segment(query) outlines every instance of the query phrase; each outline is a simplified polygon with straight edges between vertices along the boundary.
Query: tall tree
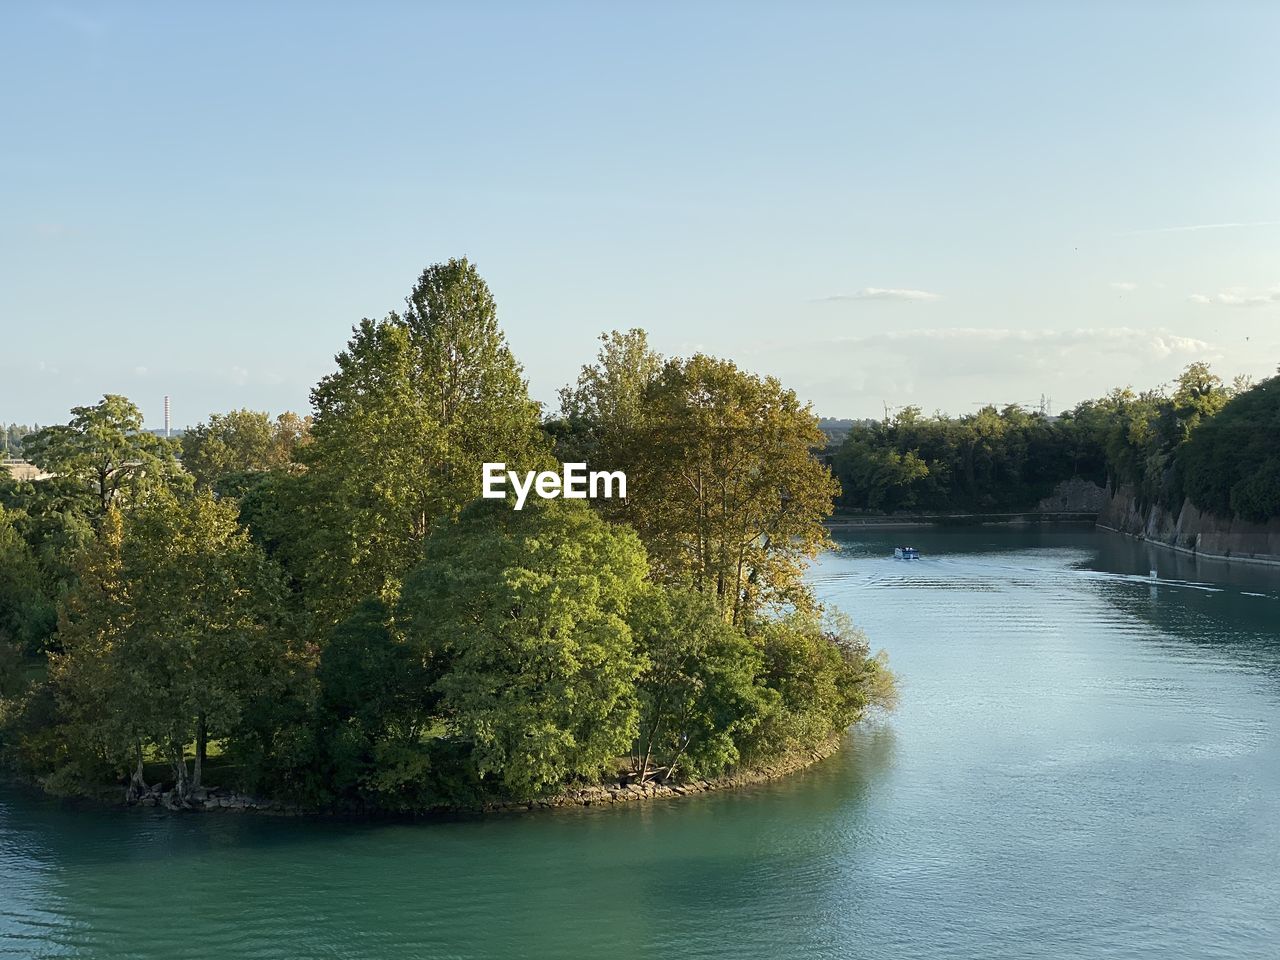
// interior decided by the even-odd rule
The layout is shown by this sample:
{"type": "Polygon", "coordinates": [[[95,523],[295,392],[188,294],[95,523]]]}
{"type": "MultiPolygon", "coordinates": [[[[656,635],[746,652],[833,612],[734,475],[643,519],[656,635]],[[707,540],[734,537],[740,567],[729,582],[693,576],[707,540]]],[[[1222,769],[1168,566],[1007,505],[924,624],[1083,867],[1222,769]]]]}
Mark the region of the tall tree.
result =
{"type": "Polygon", "coordinates": [[[623,445],[642,426],[645,409],[645,393],[661,373],[664,359],[649,347],[646,331],[634,327],[624,333],[616,330],[600,335],[601,346],[595,363],[583,366],[575,384],[559,390],[562,419],[556,453],[563,462],[586,462],[602,469],[611,469],[611,464],[619,459],[623,445]]]}
{"type": "Polygon", "coordinates": [[[338,368],[312,391],[315,414],[310,441],[298,454],[307,467],[305,528],[310,531],[303,564],[323,619],[336,623],[364,596],[394,598],[405,572],[420,558],[422,542],[438,519],[449,517],[481,492],[481,463],[498,460],[527,469],[546,464],[550,458],[538,426],[539,411],[498,326],[494,299],[473,265],[464,259],[427,267],[410,294],[404,315],[392,314],[382,321],[362,320],[344,352],[337,357],[338,368]]]}
{"type": "Polygon", "coordinates": [[[13,516],[0,504],[0,646],[24,653],[31,653],[41,648],[54,627],[55,607],[35,555],[18,530],[13,516]]]}
{"type": "Polygon", "coordinates": [[[830,541],[820,521],[830,514],[838,485],[813,453],[826,443],[813,412],[775,379],[748,374],[729,361],[698,355],[688,360],[671,360],[644,393],[644,423],[629,434],[619,458],[629,478],[625,517],[641,535],[659,579],[690,585],[713,596],[728,621],[742,622],[766,606],[808,605],[811,599],[802,579],[804,564],[830,541]]]}
{"type": "Polygon", "coordinates": [[[54,677],[69,713],[81,719],[74,729],[100,740],[105,753],[118,759],[125,742],[132,741],[138,756],[144,743],[159,749],[172,765],[180,798],[200,786],[208,739],[229,735],[251,699],[270,696],[287,662],[281,618],[282,592],[278,574],[238,522],[234,504],[218,501],[206,492],[185,500],[161,493],[134,509],[123,521],[110,509],[103,533],[69,602],[61,631],[64,653],[54,659],[54,677]],[[194,742],[195,764],[189,772],[185,749],[194,742]]]}
{"type": "Polygon", "coordinates": [[[630,604],[641,588],[646,571],[643,548],[632,531],[605,523],[583,501],[537,501],[516,512],[506,503],[481,500],[464,509],[457,523],[439,528],[431,537],[424,562],[406,583],[401,611],[405,631],[435,670],[440,713],[450,735],[468,744],[478,774],[510,795],[531,796],[578,778],[594,779],[630,747],[636,733],[635,680],[640,668],[627,619],[630,604]]]}
{"type": "Polygon", "coordinates": [[[107,394],[98,405],[74,407],[69,424],[48,427],[26,440],[24,450],[30,461],[47,472],[81,481],[94,500],[94,515],[100,520],[112,505],[135,499],[145,486],[177,481],[182,475],[178,463],[176,442],[156,436],[144,430],[141,412],[131,401],[121,395],[107,394]]]}

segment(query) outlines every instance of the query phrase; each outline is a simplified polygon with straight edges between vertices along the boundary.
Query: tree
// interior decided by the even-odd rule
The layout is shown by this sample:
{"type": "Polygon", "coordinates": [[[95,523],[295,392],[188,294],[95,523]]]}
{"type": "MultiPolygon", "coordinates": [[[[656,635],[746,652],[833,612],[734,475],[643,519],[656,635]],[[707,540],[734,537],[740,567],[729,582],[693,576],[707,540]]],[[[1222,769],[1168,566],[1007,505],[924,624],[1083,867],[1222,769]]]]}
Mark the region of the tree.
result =
{"type": "Polygon", "coordinates": [[[267,413],[242,409],[223,414],[211,414],[208,420],[187,431],[181,439],[182,462],[200,487],[214,487],[221,481],[233,475],[289,468],[297,446],[304,441],[309,430],[309,422],[292,413],[281,414],[273,421],[267,413]]]}
{"type": "Polygon", "coordinates": [[[771,708],[753,732],[752,743],[743,750],[757,760],[816,747],[862,718],[866,711],[873,708],[892,709],[896,704],[896,684],[884,653],[871,656],[866,636],[852,625],[846,616],[837,612],[827,613],[825,621],[814,611],[798,611],[779,619],[757,623],[753,628],[764,662],[761,681],[776,694],[771,708]]]}
{"type": "Polygon", "coordinates": [[[769,692],[755,682],[762,663],[758,649],[739,628],[726,623],[709,596],[682,588],[653,587],[644,593],[634,606],[631,622],[638,649],[647,664],[637,682],[640,705],[639,733],[635,751],[642,784],[653,765],[665,767],[664,777],[670,779],[681,765],[694,775],[715,776],[739,760],[739,742],[754,728],[767,708],[769,692]]]}
{"type": "MultiPolygon", "coordinates": [[[[127,765],[132,768],[129,793],[132,797],[147,789],[143,774],[144,750],[152,727],[147,711],[150,684],[142,662],[132,663],[124,656],[125,638],[133,626],[132,589],[123,569],[123,521],[119,510],[110,505],[100,524],[95,543],[80,553],[76,562],[76,585],[66,598],[59,616],[58,639],[62,651],[50,656],[50,679],[66,722],[63,732],[69,757],[87,756],[111,766],[127,765]]],[[[84,774],[82,770],[69,770],[72,776],[84,774]]]]}
{"type": "Polygon", "coordinates": [[[318,672],[320,687],[320,723],[331,767],[330,786],[337,793],[353,789],[385,808],[412,809],[424,805],[426,778],[430,768],[430,755],[424,744],[435,700],[424,660],[416,646],[394,635],[389,626],[390,612],[383,602],[372,598],[364,600],[332,633],[322,651],[318,672]]]}
{"type": "Polygon", "coordinates": [[[647,569],[643,549],[632,531],[606,524],[582,501],[553,500],[533,502],[517,513],[506,502],[478,501],[465,509],[456,523],[438,528],[427,543],[426,558],[407,581],[400,613],[408,639],[420,645],[436,676],[440,715],[448,735],[467,744],[478,775],[511,796],[529,797],[576,779],[593,780],[631,746],[636,733],[635,680],[640,668],[627,619],[630,604],[640,589],[647,569]]]}
{"type": "Polygon", "coordinates": [[[563,431],[556,453],[563,462],[585,462],[606,469],[620,457],[622,447],[642,424],[645,411],[645,393],[657,378],[663,367],[663,357],[650,349],[645,330],[634,328],[624,333],[616,330],[600,335],[601,346],[595,365],[584,365],[575,384],[559,390],[563,431]]]}
{"type": "Polygon", "coordinates": [[[47,472],[79,481],[94,498],[93,516],[99,521],[113,504],[135,501],[145,487],[175,482],[181,475],[176,453],[176,443],[144,431],[141,411],[125,397],[108,393],[98,405],[74,407],[69,424],[48,427],[26,440],[24,450],[31,462],[47,472]]]}
{"type": "Polygon", "coordinates": [[[337,357],[338,368],[311,392],[315,413],[310,442],[298,452],[307,469],[305,500],[309,507],[300,520],[309,542],[297,550],[315,604],[326,622],[337,622],[366,595],[394,599],[404,575],[420,557],[422,543],[437,522],[450,517],[481,492],[481,462],[506,461],[512,468],[539,469],[550,461],[538,424],[538,406],[530,399],[521,372],[498,327],[493,297],[473,266],[464,259],[427,267],[409,297],[404,315],[392,314],[383,321],[362,320],[344,352],[337,357]]]}
{"type": "Polygon", "coordinates": [[[55,623],[55,607],[46,587],[46,582],[35,555],[18,530],[13,516],[0,504],[0,647],[8,647],[23,653],[33,653],[42,648],[55,623]]]}
{"type": "Polygon", "coordinates": [[[101,535],[69,600],[60,632],[64,652],[53,659],[53,677],[77,735],[97,741],[107,759],[119,761],[128,743],[139,762],[145,744],[157,748],[173,767],[179,798],[200,787],[208,740],[232,733],[251,699],[273,696],[286,660],[281,620],[282,592],[278,574],[237,522],[235,506],[203,493],[185,501],[161,492],[123,518],[110,507],[101,535]],[[186,747],[194,742],[194,769],[188,774],[186,747]]]}
{"type": "Polygon", "coordinates": [[[810,596],[801,578],[805,562],[830,542],[821,522],[830,513],[838,485],[812,452],[825,444],[814,414],[774,378],[761,378],[741,371],[731,362],[699,355],[687,360],[671,360],[644,393],[644,421],[620,443],[619,465],[628,474],[628,497],[621,515],[639,531],[659,580],[687,584],[714,597],[726,619],[738,624],[765,606],[808,605],[810,596]]]}
{"type": "Polygon", "coordinates": [[[853,429],[838,450],[834,459],[835,471],[841,482],[843,504],[853,508],[890,511],[915,506],[917,491],[930,472],[929,467],[914,449],[901,454],[895,449],[881,447],[877,439],[868,430],[853,429]]]}
{"type": "Polygon", "coordinates": [[[1220,516],[1238,516],[1253,522],[1265,522],[1280,515],[1280,376],[1264,380],[1229,399],[1217,414],[1203,420],[1176,453],[1184,475],[1187,495],[1196,506],[1220,516]]]}

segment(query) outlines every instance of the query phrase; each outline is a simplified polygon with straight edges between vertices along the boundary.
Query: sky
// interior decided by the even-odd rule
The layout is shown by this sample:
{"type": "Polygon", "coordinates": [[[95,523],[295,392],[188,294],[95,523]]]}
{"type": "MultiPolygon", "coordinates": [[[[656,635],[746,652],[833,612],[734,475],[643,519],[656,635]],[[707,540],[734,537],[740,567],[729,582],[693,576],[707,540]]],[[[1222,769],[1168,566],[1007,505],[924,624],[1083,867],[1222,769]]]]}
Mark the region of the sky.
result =
{"type": "Polygon", "coordinates": [[[594,356],[599,332],[641,326],[664,355],[710,352],[779,378],[823,416],[864,417],[909,404],[963,414],[986,402],[1066,406],[1124,384],[1144,388],[1171,381],[1187,363],[1207,359],[1222,375],[1275,373],[1280,347],[1280,5],[1265,3],[617,3],[18,3],[0,7],[0,421],[52,423],[109,392],[129,395],[156,427],[168,393],[176,427],[234,408],[301,411],[359,320],[398,309],[424,266],[459,255],[473,259],[495,293],[500,321],[538,399],[547,403],[594,356]]]}

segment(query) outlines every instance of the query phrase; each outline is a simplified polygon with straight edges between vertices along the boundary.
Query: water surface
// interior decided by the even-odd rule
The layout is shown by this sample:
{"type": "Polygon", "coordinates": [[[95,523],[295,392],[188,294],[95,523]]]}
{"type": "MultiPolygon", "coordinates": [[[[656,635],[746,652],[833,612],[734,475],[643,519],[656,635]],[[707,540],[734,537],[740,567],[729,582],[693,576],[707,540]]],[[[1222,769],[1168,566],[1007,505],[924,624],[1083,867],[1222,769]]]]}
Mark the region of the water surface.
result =
{"type": "Polygon", "coordinates": [[[612,956],[723,958],[1275,957],[1280,923],[1280,572],[1190,561],[1104,532],[998,531],[860,532],[816,565],[811,577],[821,596],[846,608],[890,654],[902,678],[902,707],[892,719],[857,728],[843,753],[787,781],[682,801],[426,824],[345,824],[75,807],[0,787],[0,957],[445,958],[612,956]],[[890,559],[892,540],[908,535],[924,553],[918,563],[890,559]]]}

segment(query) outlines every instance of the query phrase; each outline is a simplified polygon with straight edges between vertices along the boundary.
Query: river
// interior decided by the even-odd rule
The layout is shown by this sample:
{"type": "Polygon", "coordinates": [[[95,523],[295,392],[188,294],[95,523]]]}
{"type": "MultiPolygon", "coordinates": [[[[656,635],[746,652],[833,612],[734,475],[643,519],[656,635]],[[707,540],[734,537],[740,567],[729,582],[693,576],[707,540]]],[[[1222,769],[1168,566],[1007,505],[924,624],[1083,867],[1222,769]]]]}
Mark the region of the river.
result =
{"type": "Polygon", "coordinates": [[[1280,570],[1201,563],[1099,531],[1055,529],[851,533],[810,575],[821,597],[841,605],[889,652],[902,680],[902,704],[890,719],[861,724],[842,753],[791,779],[742,790],[618,809],[592,808],[430,823],[358,824],[89,808],[50,801],[13,787],[0,787],[0,957],[453,958],[681,957],[686,958],[1273,958],[1280,942],[1280,570]],[[891,560],[892,539],[909,536],[923,553],[920,561],[891,560]]]}

